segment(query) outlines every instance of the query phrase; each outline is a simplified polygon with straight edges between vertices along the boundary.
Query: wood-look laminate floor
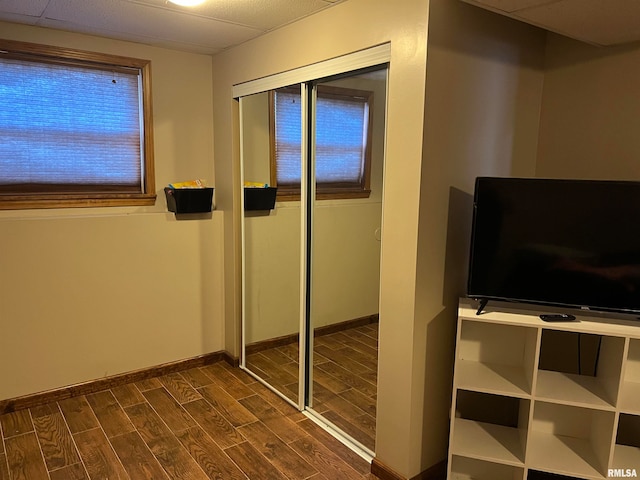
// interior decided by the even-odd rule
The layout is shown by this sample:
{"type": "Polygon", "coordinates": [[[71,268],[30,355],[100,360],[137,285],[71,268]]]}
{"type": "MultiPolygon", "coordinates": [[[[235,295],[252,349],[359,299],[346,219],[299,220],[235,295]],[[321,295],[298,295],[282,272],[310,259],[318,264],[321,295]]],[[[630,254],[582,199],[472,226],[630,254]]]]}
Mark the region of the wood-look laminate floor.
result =
{"type": "Polygon", "coordinates": [[[240,370],[220,363],[159,377],[0,416],[0,480],[199,480],[214,479],[299,480],[376,479],[370,472],[370,465],[262,385],[240,370]]]}
{"type": "MultiPolygon", "coordinates": [[[[313,395],[312,408],[370,450],[375,451],[375,429],[377,386],[378,323],[372,323],[367,325],[356,327],[325,335],[315,336],[314,341],[313,395]]],[[[247,358],[247,367],[297,404],[298,384],[298,347],[297,342],[251,354],[247,358]]]]}

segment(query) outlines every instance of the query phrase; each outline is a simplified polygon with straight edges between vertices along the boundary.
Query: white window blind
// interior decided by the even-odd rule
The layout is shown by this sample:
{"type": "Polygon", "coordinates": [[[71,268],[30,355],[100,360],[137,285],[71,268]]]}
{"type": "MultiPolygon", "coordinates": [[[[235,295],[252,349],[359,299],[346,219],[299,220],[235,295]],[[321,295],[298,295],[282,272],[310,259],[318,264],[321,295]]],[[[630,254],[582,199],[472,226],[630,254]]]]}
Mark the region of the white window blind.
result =
{"type": "Polygon", "coordinates": [[[320,96],[319,92],[316,110],[316,183],[354,183],[358,184],[362,182],[367,135],[368,109],[364,99],[356,97],[340,98],[320,96]]]}
{"type": "Polygon", "coordinates": [[[138,69],[110,71],[72,64],[8,58],[0,57],[0,178],[0,192],[93,192],[98,191],[143,192],[143,139],[140,73],[138,69]]]}
{"type": "Polygon", "coordinates": [[[300,92],[275,91],[274,113],[275,117],[275,163],[278,186],[299,186],[301,175],[301,105],[300,92]]]}
{"type": "MultiPolygon", "coordinates": [[[[316,182],[320,191],[324,187],[335,189],[346,188],[363,190],[367,188],[365,177],[370,148],[368,144],[370,121],[369,103],[371,99],[371,92],[361,92],[333,87],[318,86],[315,114],[315,148],[316,182]]],[[[275,91],[274,98],[275,134],[273,139],[274,145],[276,180],[278,187],[299,187],[301,175],[301,145],[301,113],[299,92],[284,89],[275,91]]]]}

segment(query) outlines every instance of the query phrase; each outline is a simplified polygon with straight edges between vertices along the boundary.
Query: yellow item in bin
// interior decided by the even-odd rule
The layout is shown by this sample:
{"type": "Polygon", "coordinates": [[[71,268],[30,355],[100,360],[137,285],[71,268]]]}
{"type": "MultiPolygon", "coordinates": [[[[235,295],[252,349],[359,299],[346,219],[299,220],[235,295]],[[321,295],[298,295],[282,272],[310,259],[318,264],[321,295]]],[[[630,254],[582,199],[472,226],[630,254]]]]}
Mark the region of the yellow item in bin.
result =
{"type": "Polygon", "coordinates": [[[269,185],[265,183],[255,182],[246,182],[245,180],[244,185],[245,187],[252,188],[267,188],[268,186],[269,185]]]}
{"type": "Polygon", "coordinates": [[[169,187],[174,189],[193,188],[206,188],[206,182],[201,179],[194,180],[169,184],[169,187]]]}

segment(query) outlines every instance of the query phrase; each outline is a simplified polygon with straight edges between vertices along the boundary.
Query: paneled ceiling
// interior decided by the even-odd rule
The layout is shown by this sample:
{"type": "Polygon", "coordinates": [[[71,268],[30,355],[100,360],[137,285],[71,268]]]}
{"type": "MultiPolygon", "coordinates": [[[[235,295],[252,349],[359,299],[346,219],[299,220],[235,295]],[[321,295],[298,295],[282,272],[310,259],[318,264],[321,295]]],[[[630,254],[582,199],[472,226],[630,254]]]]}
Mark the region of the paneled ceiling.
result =
{"type": "Polygon", "coordinates": [[[616,45],[633,42],[640,40],[640,0],[462,0],[468,3],[502,14],[590,44],[605,46],[616,45]]]}
{"type": "MultiPolygon", "coordinates": [[[[164,0],[0,0],[0,20],[102,36],[198,53],[213,54],[238,44],[347,0],[207,0],[199,7],[181,7],[164,0]]],[[[478,6],[587,43],[604,46],[640,41],[640,0],[462,0],[467,3],[478,6]]]]}
{"type": "Polygon", "coordinates": [[[277,28],[347,0],[209,0],[197,7],[181,7],[164,0],[0,0],[0,20],[102,36],[198,53],[214,54],[232,46],[239,44],[277,28]]]}

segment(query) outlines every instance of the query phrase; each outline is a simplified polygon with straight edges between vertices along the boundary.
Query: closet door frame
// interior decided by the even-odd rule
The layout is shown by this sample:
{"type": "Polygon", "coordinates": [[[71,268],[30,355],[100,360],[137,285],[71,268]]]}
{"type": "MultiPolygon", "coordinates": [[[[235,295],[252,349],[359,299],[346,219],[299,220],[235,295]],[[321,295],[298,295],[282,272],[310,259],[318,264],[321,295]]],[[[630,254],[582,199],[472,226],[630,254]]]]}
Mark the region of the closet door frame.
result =
{"type": "MultiPolygon", "coordinates": [[[[314,131],[313,118],[309,118],[309,108],[315,86],[314,81],[324,78],[366,68],[391,64],[391,46],[389,42],[376,46],[302,67],[250,81],[234,85],[232,89],[232,97],[240,102],[240,122],[242,126],[242,97],[297,84],[301,86],[301,133],[301,178],[308,180],[301,182],[301,233],[300,280],[301,284],[300,297],[298,401],[297,405],[254,373],[254,377],[286,401],[302,411],[306,411],[311,395],[311,386],[307,384],[308,379],[306,362],[312,361],[311,347],[313,339],[309,339],[307,322],[310,306],[308,285],[310,281],[309,263],[310,247],[309,225],[311,224],[312,206],[314,197],[315,181],[312,168],[314,146],[309,143],[314,141],[310,136],[310,132],[314,131]]],[[[242,337],[240,367],[251,373],[246,367],[245,334],[245,278],[244,274],[245,252],[244,201],[240,194],[241,223],[242,279],[242,318],[241,333],[242,337]]],[[[240,128],[240,157],[241,165],[240,186],[244,183],[242,163],[242,128],[240,128]]]]}

